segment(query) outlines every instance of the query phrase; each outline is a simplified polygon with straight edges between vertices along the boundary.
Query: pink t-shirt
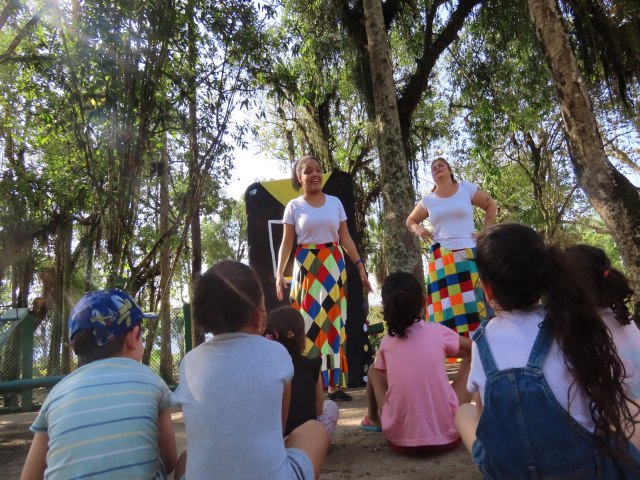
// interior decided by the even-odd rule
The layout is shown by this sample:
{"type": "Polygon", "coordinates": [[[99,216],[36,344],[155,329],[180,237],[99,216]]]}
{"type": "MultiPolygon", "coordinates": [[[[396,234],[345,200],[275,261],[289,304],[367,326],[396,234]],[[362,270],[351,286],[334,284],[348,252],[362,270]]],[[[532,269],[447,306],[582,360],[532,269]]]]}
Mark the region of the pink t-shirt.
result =
{"type": "Polygon", "coordinates": [[[408,328],[406,338],[386,336],[382,339],[373,367],[382,370],[386,370],[388,383],[388,387],[381,419],[383,432],[386,439],[397,446],[424,446],[448,444],[458,439],[459,435],[454,424],[454,417],[458,407],[457,397],[448,380],[445,367],[445,356],[457,354],[459,347],[459,336],[452,330],[439,324],[420,321],[408,328]]]}

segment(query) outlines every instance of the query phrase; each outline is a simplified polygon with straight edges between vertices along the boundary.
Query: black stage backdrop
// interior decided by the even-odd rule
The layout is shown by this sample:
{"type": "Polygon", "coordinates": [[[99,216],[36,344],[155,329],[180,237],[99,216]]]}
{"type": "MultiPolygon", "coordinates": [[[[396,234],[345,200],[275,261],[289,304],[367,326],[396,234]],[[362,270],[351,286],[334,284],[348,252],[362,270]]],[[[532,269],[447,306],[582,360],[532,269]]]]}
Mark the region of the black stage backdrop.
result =
{"type": "MultiPolygon", "coordinates": [[[[260,181],[248,187],[245,194],[247,221],[248,251],[249,264],[257,271],[264,292],[267,311],[281,304],[288,304],[289,289],[285,290],[285,299],[279,302],[276,297],[275,284],[275,267],[277,263],[277,255],[282,237],[282,229],[281,222],[286,204],[275,198],[260,181]]],[[[347,256],[345,260],[347,271],[347,303],[348,307],[346,329],[347,336],[346,353],[349,368],[348,387],[364,386],[365,365],[370,361],[370,353],[366,352],[367,338],[364,330],[366,306],[362,291],[362,286],[357,270],[347,256]]],[[[341,171],[334,171],[327,178],[323,188],[324,193],[338,197],[344,206],[347,217],[347,224],[353,240],[358,244],[359,240],[356,231],[352,180],[350,175],[341,171]]],[[[293,250],[284,276],[291,276],[293,268],[293,250]]],[[[295,240],[293,249],[297,248],[295,240]]]]}

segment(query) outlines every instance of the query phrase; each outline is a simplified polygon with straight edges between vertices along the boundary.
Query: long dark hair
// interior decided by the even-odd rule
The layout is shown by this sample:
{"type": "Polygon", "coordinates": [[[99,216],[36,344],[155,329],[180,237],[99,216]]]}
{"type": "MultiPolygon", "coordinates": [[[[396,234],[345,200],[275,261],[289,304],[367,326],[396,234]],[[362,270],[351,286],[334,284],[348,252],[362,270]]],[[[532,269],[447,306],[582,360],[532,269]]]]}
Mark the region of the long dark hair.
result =
{"type": "Polygon", "coordinates": [[[546,246],[539,235],[532,228],[517,224],[499,224],[485,230],[479,235],[477,243],[477,263],[480,279],[492,289],[496,301],[503,310],[529,310],[541,300],[545,304],[548,318],[565,359],[565,363],[573,375],[577,384],[571,387],[582,388],[588,398],[591,415],[596,426],[596,431],[602,451],[627,459],[627,433],[634,431],[634,418],[627,403],[634,401],[628,396],[624,385],[625,369],[617,353],[609,332],[600,318],[595,308],[555,248],[546,246]],[[611,440],[613,447],[612,451],[605,440],[611,440]]]}
{"type": "Polygon", "coordinates": [[[609,258],[603,250],[597,247],[584,244],[578,244],[565,249],[563,255],[574,270],[577,276],[591,295],[597,306],[611,308],[617,321],[623,325],[629,324],[632,319],[629,307],[634,292],[624,274],[612,266],[609,258]]]}
{"type": "Polygon", "coordinates": [[[417,280],[412,274],[405,272],[396,272],[389,275],[384,281],[381,289],[382,293],[383,317],[387,325],[387,331],[390,336],[395,336],[402,338],[406,338],[406,331],[412,324],[418,322],[423,303],[423,292],[417,280]]]}
{"type": "Polygon", "coordinates": [[[273,309],[269,314],[267,318],[267,326],[265,332],[265,336],[282,344],[288,351],[291,356],[300,355],[304,349],[305,345],[305,326],[303,317],[299,311],[290,306],[284,306],[273,309]]]}

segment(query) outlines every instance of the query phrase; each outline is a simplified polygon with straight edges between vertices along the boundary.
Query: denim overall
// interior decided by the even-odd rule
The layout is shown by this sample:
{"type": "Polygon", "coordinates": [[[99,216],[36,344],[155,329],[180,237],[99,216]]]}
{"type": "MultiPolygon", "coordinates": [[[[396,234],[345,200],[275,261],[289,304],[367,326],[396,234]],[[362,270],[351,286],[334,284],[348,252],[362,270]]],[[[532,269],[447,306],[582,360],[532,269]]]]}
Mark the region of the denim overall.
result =
{"type": "MultiPolygon", "coordinates": [[[[473,459],[482,472],[485,479],[569,480],[574,479],[593,480],[640,479],[640,471],[597,450],[595,436],[576,421],[556,400],[543,375],[542,367],[553,342],[552,326],[546,321],[541,324],[526,367],[498,371],[484,332],[487,322],[483,322],[474,335],[481,361],[487,378],[483,403],[483,411],[477,429],[477,439],[473,445],[472,453],[473,459]]],[[[629,443],[629,454],[640,466],[640,452],[629,443]]]]}

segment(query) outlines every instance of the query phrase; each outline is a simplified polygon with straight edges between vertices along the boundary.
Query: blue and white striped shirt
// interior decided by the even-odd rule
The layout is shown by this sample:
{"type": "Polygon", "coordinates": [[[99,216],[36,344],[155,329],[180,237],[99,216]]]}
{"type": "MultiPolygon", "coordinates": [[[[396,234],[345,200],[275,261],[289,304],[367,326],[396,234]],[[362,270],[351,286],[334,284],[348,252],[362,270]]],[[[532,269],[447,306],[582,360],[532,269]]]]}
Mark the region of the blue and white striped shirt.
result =
{"type": "Polygon", "coordinates": [[[92,362],[74,371],[51,390],[30,430],[49,434],[49,442],[45,479],[115,478],[164,479],[165,475],[158,446],[158,416],[170,406],[170,391],[164,381],[144,365],[132,359],[121,357],[115,357],[92,362]]]}

